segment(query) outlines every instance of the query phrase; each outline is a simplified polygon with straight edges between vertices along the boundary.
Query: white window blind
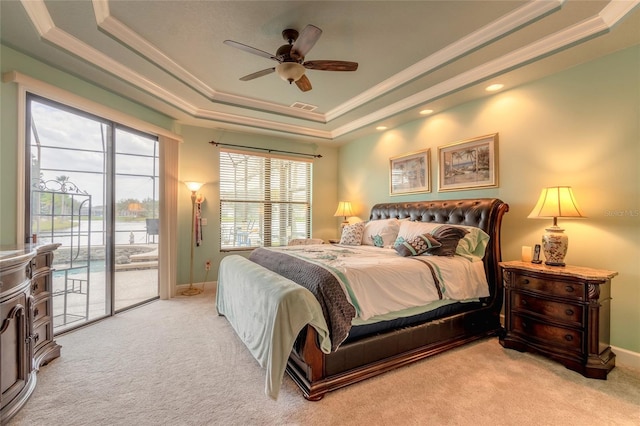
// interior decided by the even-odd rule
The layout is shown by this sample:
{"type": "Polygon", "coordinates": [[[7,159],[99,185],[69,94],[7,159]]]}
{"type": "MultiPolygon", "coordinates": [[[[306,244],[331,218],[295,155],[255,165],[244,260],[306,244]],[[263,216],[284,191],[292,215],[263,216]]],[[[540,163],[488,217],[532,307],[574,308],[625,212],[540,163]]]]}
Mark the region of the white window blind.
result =
{"type": "Polygon", "coordinates": [[[291,238],[310,238],[311,220],[311,186],[312,162],[303,160],[281,157],[268,154],[251,153],[220,149],[220,213],[221,249],[228,250],[265,246],[285,246],[291,238]]]}

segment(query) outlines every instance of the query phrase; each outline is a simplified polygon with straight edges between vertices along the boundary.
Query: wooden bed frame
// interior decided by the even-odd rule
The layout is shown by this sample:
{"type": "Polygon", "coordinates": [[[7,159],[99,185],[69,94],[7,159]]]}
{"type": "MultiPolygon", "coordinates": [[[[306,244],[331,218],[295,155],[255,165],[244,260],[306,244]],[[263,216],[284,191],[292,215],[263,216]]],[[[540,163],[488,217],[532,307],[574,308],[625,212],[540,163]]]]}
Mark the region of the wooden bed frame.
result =
{"type": "Polygon", "coordinates": [[[388,203],[376,204],[371,211],[370,220],[394,218],[457,225],[476,226],[489,234],[490,240],[485,253],[484,262],[491,295],[483,300],[481,308],[382,333],[341,345],[335,352],[326,355],[320,350],[315,329],[308,325],[301,335],[305,337],[295,346],[289,358],[286,370],[308,400],[318,401],[328,392],[462,345],[484,337],[496,334],[500,329],[499,317],[502,305],[503,287],[498,264],[501,260],[500,233],[503,215],[508,211],[509,206],[498,199],[476,199],[388,203]]]}

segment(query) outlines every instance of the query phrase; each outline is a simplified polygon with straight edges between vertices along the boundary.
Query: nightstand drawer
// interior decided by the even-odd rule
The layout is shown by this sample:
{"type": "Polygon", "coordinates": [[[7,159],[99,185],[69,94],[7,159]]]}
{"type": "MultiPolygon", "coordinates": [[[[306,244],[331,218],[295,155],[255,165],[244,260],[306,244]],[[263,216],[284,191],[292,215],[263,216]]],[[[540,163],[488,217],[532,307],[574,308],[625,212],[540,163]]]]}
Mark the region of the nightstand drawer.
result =
{"type": "Polygon", "coordinates": [[[582,351],[583,333],[580,331],[547,324],[530,318],[514,314],[513,319],[513,331],[521,334],[529,338],[538,339],[564,349],[579,353],[582,351]]]}
{"type": "Polygon", "coordinates": [[[532,291],[547,295],[583,300],[585,292],[584,291],[584,284],[576,282],[548,279],[540,279],[532,276],[516,274],[514,282],[514,288],[532,291]]]}
{"type": "Polygon", "coordinates": [[[579,305],[575,305],[571,304],[545,300],[535,296],[531,296],[517,292],[511,292],[512,299],[511,303],[514,310],[534,313],[565,322],[570,322],[580,326],[583,320],[583,307],[579,305]]]}

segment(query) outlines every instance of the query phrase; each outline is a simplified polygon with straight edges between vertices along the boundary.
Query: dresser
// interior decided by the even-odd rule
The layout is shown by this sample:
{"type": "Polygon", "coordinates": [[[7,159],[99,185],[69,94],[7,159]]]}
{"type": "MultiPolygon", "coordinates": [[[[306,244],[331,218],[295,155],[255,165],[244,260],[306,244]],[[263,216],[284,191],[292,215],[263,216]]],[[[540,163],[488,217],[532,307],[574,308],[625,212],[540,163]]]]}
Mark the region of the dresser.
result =
{"type": "Polygon", "coordinates": [[[615,367],[615,356],[610,347],[610,316],[611,280],[618,272],[574,266],[555,267],[518,261],[500,262],[504,284],[504,329],[499,340],[503,347],[542,354],[589,378],[606,379],[608,372],[615,367]]]}
{"type": "Polygon", "coordinates": [[[4,424],[10,418],[24,405],[35,388],[36,382],[36,373],[40,367],[60,355],[60,347],[53,339],[52,272],[53,253],[60,244],[51,244],[36,246],[28,246],[18,249],[0,247],[0,385],[1,389],[0,400],[0,423],[4,424]]]}

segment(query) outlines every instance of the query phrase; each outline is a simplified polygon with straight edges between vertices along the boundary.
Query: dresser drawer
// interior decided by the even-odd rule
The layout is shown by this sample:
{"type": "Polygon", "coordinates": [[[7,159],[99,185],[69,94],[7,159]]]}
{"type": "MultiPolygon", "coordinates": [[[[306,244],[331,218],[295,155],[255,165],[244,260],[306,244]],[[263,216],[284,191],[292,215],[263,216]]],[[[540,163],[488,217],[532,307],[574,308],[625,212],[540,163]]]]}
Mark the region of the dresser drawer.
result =
{"type": "Polygon", "coordinates": [[[37,296],[44,292],[51,292],[50,286],[51,278],[51,274],[46,274],[33,279],[31,286],[33,296],[37,296]]]}
{"type": "Polygon", "coordinates": [[[527,317],[522,316],[518,314],[513,314],[513,331],[522,335],[529,339],[533,338],[563,349],[578,353],[582,353],[583,334],[581,331],[549,324],[527,317]]]}
{"type": "Polygon", "coordinates": [[[583,306],[547,300],[538,297],[525,294],[518,292],[511,292],[511,304],[513,309],[522,312],[529,312],[565,322],[571,323],[577,326],[581,326],[583,322],[583,306]]]}
{"type": "Polygon", "coordinates": [[[52,332],[52,328],[51,323],[49,317],[44,321],[34,323],[33,336],[34,352],[38,350],[40,347],[49,342],[53,340],[52,332]]]}
{"type": "Polygon", "coordinates": [[[54,257],[53,252],[49,252],[45,253],[40,253],[32,260],[33,264],[34,271],[41,269],[50,269],[53,262],[54,257]]]}
{"type": "Polygon", "coordinates": [[[552,279],[540,279],[532,276],[516,274],[514,278],[514,288],[532,291],[546,295],[550,295],[555,296],[569,298],[577,300],[583,300],[585,294],[584,283],[552,279]]]}
{"type": "Polygon", "coordinates": [[[49,308],[49,298],[45,297],[39,300],[41,301],[36,302],[34,308],[33,314],[35,315],[33,319],[35,323],[41,319],[50,315],[49,308]]]}

